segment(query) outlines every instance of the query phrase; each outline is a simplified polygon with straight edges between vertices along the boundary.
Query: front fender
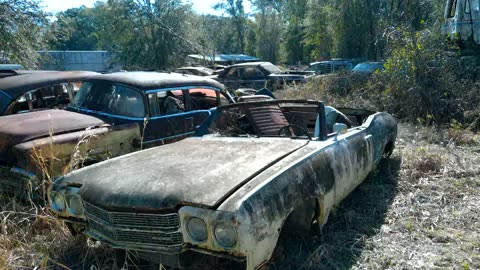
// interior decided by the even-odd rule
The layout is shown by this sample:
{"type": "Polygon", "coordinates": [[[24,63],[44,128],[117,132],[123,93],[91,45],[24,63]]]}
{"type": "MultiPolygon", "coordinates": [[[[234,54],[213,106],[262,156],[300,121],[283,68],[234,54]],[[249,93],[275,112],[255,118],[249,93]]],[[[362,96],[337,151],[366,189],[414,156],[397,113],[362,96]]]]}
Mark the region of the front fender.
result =
{"type": "Polygon", "coordinates": [[[43,138],[19,144],[13,147],[13,152],[16,159],[16,166],[37,175],[41,179],[47,176],[52,179],[62,175],[74,168],[79,167],[73,165],[87,161],[100,161],[117,156],[132,152],[138,149],[134,144],[134,140],[140,138],[140,132],[137,124],[131,124],[119,126],[95,128],[43,138]]]}

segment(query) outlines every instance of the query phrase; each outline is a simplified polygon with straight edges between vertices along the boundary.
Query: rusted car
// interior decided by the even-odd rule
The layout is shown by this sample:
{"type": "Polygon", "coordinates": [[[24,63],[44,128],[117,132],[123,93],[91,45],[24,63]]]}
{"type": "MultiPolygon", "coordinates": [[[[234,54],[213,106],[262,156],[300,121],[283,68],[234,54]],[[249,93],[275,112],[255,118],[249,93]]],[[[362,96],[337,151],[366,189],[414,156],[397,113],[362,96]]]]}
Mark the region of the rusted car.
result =
{"type": "Polygon", "coordinates": [[[271,90],[275,90],[280,88],[285,84],[301,83],[314,75],[314,72],[304,71],[282,71],[281,69],[269,62],[251,62],[238,64],[227,67],[217,75],[209,76],[212,78],[224,84],[228,89],[235,90],[241,88],[252,88],[258,90],[258,89],[267,88],[271,90]]]}
{"type": "Polygon", "coordinates": [[[202,77],[177,74],[146,72],[121,72],[117,73],[96,75],[83,80],[80,88],[70,104],[64,110],[56,109],[44,110],[27,114],[19,114],[0,117],[0,190],[17,193],[41,187],[40,183],[61,175],[71,170],[144,148],[170,143],[193,135],[196,127],[202,125],[211,114],[209,110],[219,105],[233,102],[231,97],[218,82],[202,77]]]}
{"type": "Polygon", "coordinates": [[[90,76],[99,74],[95,72],[81,71],[44,71],[22,70],[14,70],[3,78],[0,78],[0,115],[6,115],[29,112],[51,108],[62,108],[69,104],[75,93],[76,88],[76,84],[90,76]]]}
{"type": "Polygon", "coordinates": [[[77,233],[83,233],[116,249],[133,250],[141,258],[165,265],[181,268],[211,257],[230,258],[248,269],[258,269],[270,259],[284,225],[290,224],[306,229],[325,224],[331,209],[340,202],[365,179],[382,157],[388,156],[393,151],[397,132],[397,121],[387,113],[374,113],[352,109],[339,110],[326,106],[321,101],[269,100],[220,106],[198,132],[201,137],[193,137],[165,147],[149,149],[106,161],[74,172],[57,179],[49,194],[51,208],[77,233]]]}

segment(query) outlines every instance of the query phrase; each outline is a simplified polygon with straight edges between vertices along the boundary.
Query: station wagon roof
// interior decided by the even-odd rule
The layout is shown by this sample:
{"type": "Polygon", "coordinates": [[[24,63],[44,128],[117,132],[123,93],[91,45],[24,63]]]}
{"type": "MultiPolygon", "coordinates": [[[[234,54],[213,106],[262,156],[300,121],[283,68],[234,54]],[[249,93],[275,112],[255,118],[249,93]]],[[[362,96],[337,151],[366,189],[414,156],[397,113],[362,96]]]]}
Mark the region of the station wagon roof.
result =
{"type": "Polygon", "coordinates": [[[88,79],[88,81],[102,81],[122,84],[144,90],[151,90],[165,88],[170,88],[186,86],[207,86],[220,89],[224,89],[224,85],[212,79],[199,76],[174,73],[146,72],[115,72],[117,73],[104,74],[93,76],[88,79]]]}
{"type": "Polygon", "coordinates": [[[29,72],[27,71],[24,73],[19,73],[19,75],[2,78],[0,80],[0,90],[14,99],[15,99],[29,91],[59,83],[80,81],[99,73],[84,71],[33,71],[29,72]]]}

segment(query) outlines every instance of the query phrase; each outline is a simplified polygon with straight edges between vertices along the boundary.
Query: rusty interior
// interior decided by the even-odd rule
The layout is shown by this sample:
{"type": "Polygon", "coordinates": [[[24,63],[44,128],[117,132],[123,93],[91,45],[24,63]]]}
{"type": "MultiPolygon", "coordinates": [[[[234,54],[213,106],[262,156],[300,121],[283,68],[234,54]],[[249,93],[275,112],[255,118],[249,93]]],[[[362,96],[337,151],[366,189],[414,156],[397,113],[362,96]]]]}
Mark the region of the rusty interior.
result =
{"type": "Polygon", "coordinates": [[[283,102],[274,102],[268,101],[266,102],[258,102],[238,103],[233,105],[220,108],[216,118],[210,126],[209,132],[226,136],[246,136],[273,137],[289,135],[296,136],[307,136],[314,137],[317,118],[321,117],[321,106],[323,110],[323,104],[319,103],[283,102]]]}

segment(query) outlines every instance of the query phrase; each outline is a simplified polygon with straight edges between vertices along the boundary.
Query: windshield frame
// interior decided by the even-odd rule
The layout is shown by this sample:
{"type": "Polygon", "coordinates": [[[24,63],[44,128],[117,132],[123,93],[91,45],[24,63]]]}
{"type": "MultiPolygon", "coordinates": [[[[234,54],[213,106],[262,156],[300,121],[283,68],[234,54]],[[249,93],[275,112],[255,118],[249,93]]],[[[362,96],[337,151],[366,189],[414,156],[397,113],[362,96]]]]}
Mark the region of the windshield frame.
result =
{"type": "MultiPolygon", "coordinates": [[[[248,107],[252,108],[256,106],[260,107],[262,106],[277,105],[280,107],[295,104],[307,106],[312,106],[316,107],[317,120],[313,138],[313,140],[323,141],[327,139],[328,137],[326,126],[325,106],[322,101],[304,100],[289,100],[267,100],[236,103],[217,107],[216,109],[212,110],[212,114],[205,123],[198,128],[194,136],[198,137],[205,136],[217,136],[222,133],[212,132],[212,126],[218,121],[222,121],[218,118],[225,112],[232,110],[241,109],[241,107],[248,107]]],[[[270,136],[259,136],[251,134],[246,134],[246,137],[272,137],[270,136]]],[[[232,137],[237,137],[239,136],[221,135],[219,136],[232,137]]],[[[280,137],[278,136],[274,136],[275,138],[280,137]]]]}

